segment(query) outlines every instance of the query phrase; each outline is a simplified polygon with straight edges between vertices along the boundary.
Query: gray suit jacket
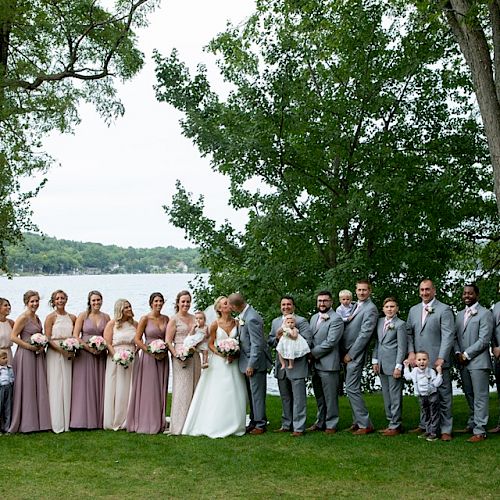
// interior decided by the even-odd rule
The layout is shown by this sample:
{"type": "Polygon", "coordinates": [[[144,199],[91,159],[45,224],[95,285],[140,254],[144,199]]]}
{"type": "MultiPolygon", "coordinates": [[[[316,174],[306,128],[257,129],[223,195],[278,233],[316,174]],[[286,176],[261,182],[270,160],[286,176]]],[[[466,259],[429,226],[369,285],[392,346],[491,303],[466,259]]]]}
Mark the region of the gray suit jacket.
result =
{"type": "Polygon", "coordinates": [[[379,314],[377,308],[371,299],[367,299],[355,313],[354,317],[345,324],[345,330],[343,338],[343,350],[354,360],[363,356],[374,331],[376,327],[379,314]]]}
{"type": "Polygon", "coordinates": [[[454,317],[450,307],[436,299],[432,302],[433,312],[428,314],[424,324],[422,327],[422,303],[417,304],[410,309],[407,322],[408,334],[408,352],[414,352],[422,350],[428,352],[429,356],[430,366],[434,365],[436,359],[441,358],[445,360],[444,367],[449,368],[454,341],[455,331],[454,317]]]}
{"type": "Polygon", "coordinates": [[[497,302],[494,306],[493,310],[494,326],[493,342],[494,346],[499,347],[500,347],[500,302],[497,302]]]}
{"type": "Polygon", "coordinates": [[[310,321],[310,327],[312,334],[311,349],[311,353],[314,358],[314,366],[317,370],[326,371],[340,371],[340,355],[339,351],[340,343],[344,330],[344,323],[341,317],[331,309],[328,313],[329,319],[325,320],[320,323],[319,328],[317,328],[319,313],[314,314],[310,321]]]}
{"type": "Polygon", "coordinates": [[[272,365],[271,359],[266,341],[265,340],[263,330],[263,321],[261,317],[253,307],[249,306],[242,318],[244,325],[238,325],[238,332],[240,344],[240,348],[239,367],[241,372],[245,373],[247,368],[252,368],[256,371],[267,371],[272,365]]]}
{"type": "MultiPolygon", "coordinates": [[[[276,356],[275,371],[276,378],[281,379],[286,377],[291,380],[306,378],[309,372],[309,367],[307,357],[307,355],[294,360],[294,368],[292,369],[285,368],[285,370],[281,369],[278,356],[276,356]]],[[[276,348],[279,341],[276,336],[277,332],[283,324],[283,317],[280,316],[272,320],[271,331],[268,340],[268,345],[272,348],[276,348]]],[[[296,325],[300,333],[311,347],[311,332],[309,326],[309,324],[305,318],[295,315],[296,325]]]]}
{"type": "Polygon", "coordinates": [[[376,341],[374,350],[371,358],[379,363],[380,372],[386,375],[392,375],[397,364],[402,365],[407,353],[407,336],[406,323],[396,316],[392,320],[390,324],[394,325],[394,328],[388,328],[384,334],[384,326],[385,318],[379,318],[376,331],[376,341]]]}
{"type": "Polygon", "coordinates": [[[460,311],[457,315],[456,322],[456,344],[455,348],[456,352],[466,352],[470,359],[466,367],[470,369],[491,369],[492,367],[489,348],[493,332],[493,316],[491,311],[478,304],[476,306],[477,314],[470,317],[464,328],[464,321],[465,309],[460,311]]]}

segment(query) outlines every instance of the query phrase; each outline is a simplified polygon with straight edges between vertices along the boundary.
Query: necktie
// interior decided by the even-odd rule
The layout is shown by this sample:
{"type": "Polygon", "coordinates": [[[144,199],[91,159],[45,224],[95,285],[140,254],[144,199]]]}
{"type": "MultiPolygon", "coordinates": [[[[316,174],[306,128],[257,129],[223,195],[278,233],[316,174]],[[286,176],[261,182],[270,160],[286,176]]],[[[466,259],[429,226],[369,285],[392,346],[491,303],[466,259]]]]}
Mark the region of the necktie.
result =
{"type": "Polygon", "coordinates": [[[427,306],[424,306],[422,310],[422,326],[424,325],[428,314],[427,306]]]}
{"type": "Polygon", "coordinates": [[[383,330],[384,334],[385,334],[391,321],[390,319],[385,319],[384,323],[384,327],[383,330]]]}
{"type": "Polygon", "coordinates": [[[464,315],[464,328],[465,328],[472,314],[472,310],[471,308],[467,308],[464,315]]]}

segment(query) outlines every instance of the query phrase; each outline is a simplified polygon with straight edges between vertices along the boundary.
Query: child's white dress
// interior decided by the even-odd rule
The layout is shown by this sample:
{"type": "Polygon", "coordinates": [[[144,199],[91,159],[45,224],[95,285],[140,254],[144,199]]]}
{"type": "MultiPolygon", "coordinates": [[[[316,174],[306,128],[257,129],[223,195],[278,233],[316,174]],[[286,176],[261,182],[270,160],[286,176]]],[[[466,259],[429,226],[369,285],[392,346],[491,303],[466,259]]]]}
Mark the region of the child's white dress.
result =
{"type": "Polygon", "coordinates": [[[305,355],[311,351],[308,345],[306,340],[299,333],[296,339],[292,339],[289,335],[291,333],[289,328],[285,327],[283,329],[283,334],[280,339],[277,345],[276,349],[279,354],[285,359],[294,359],[299,358],[305,355]]]}
{"type": "Polygon", "coordinates": [[[203,329],[196,328],[193,334],[186,336],[183,342],[184,348],[188,349],[195,348],[199,351],[203,351],[208,350],[208,344],[206,340],[207,327],[205,326],[203,329]]]}

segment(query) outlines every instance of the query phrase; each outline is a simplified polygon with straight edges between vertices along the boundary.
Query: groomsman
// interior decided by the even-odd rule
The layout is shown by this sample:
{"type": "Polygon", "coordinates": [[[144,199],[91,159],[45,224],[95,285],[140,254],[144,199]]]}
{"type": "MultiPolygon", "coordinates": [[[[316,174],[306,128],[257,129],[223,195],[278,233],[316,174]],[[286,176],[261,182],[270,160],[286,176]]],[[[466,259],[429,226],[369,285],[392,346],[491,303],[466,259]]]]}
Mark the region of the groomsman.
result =
{"type": "MultiPolygon", "coordinates": [[[[497,302],[493,308],[494,326],[494,332],[492,341],[494,360],[494,366],[495,378],[499,403],[499,410],[500,408],[500,302],[497,302]]],[[[493,433],[500,433],[500,413],[499,415],[499,419],[497,424],[495,428],[489,430],[488,432],[493,433]]]]}
{"type": "MultiPolygon", "coordinates": [[[[426,351],[429,355],[430,367],[442,366],[443,370],[443,382],[438,389],[440,404],[440,424],[441,440],[449,442],[452,438],[452,386],[449,372],[451,357],[455,334],[454,316],[449,306],[435,299],[436,291],[432,281],[426,279],[420,283],[419,292],[422,302],[411,308],[407,319],[409,360],[410,364],[415,365],[415,351],[426,351]]],[[[421,414],[419,427],[413,431],[417,432],[425,432],[422,414],[421,414]]]]}
{"type": "MultiPolygon", "coordinates": [[[[306,389],[306,378],[308,375],[308,355],[295,359],[293,369],[289,369],[287,364],[285,370],[281,368],[278,356],[276,356],[275,373],[278,383],[279,390],[282,403],[282,413],[281,428],[274,432],[292,432],[292,436],[296,437],[304,435],[306,420],[306,404],[307,400],[306,389]]],[[[285,315],[294,314],[298,331],[310,346],[311,342],[311,333],[308,321],[304,318],[295,314],[295,303],[293,297],[286,295],[281,298],[280,305],[280,309],[282,314],[272,321],[271,330],[268,341],[268,345],[275,349],[283,333],[282,327],[285,315]]]]}
{"type": "Polygon", "coordinates": [[[363,370],[365,365],[367,348],[378,321],[378,310],[370,298],[372,291],[370,282],[366,280],[361,280],[356,283],[356,293],[358,300],[352,314],[346,324],[342,343],[345,354],[343,360],[346,366],[345,387],[352,411],[353,423],[350,429],[355,435],[364,435],[374,432],[373,424],[370,419],[368,410],[362,397],[361,381],[363,370]]]}
{"type": "Polygon", "coordinates": [[[247,304],[242,294],[234,293],[227,297],[233,311],[238,313],[237,319],[240,347],[239,368],[246,376],[247,391],[250,404],[250,422],[246,429],[248,433],[257,435],[265,432],[267,427],[267,421],[265,404],[267,380],[267,371],[272,365],[267,344],[264,337],[263,328],[263,320],[254,308],[247,304]]]}
{"type": "Polygon", "coordinates": [[[340,315],[332,310],[332,295],[330,291],[320,291],[317,296],[317,305],[318,313],[314,314],[310,321],[310,328],[312,333],[311,350],[311,357],[313,370],[312,381],[314,393],[317,403],[317,415],[316,422],[307,431],[323,431],[327,434],[336,434],[339,417],[338,400],[338,393],[340,366],[340,359],[339,348],[344,329],[344,323],[340,315]]]}
{"type": "Polygon", "coordinates": [[[462,298],[466,307],[456,315],[456,331],[455,350],[462,377],[464,391],[470,410],[466,431],[474,434],[468,441],[473,442],[483,441],[486,437],[486,427],[489,415],[489,378],[491,367],[491,361],[489,349],[493,331],[493,317],[491,311],[478,304],[479,288],[474,283],[464,286],[462,298]]]}

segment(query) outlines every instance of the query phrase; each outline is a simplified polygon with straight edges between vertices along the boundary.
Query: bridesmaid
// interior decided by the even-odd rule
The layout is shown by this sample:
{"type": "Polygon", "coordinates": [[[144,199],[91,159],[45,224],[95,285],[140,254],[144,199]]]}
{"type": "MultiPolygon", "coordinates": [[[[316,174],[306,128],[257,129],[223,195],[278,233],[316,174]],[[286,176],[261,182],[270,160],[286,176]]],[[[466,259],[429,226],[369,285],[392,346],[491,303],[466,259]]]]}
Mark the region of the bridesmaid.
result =
{"type": "Polygon", "coordinates": [[[165,427],[166,394],[169,369],[168,360],[168,353],[162,354],[152,354],[148,352],[148,345],[153,341],[159,339],[166,341],[166,330],[169,318],[161,314],[161,310],[164,304],[164,298],[161,293],[157,292],[150,295],[149,304],[152,311],[140,319],[135,338],[135,344],[141,351],[134,364],[133,380],[131,396],[127,417],[127,431],[148,434],[156,434],[163,431],[165,427]]]}
{"type": "Polygon", "coordinates": [[[126,428],[126,419],[131,387],[134,360],[127,368],[117,364],[112,360],[115,353],[123,350],[136,351],[134,340],[136,333],[137,323],[133,318],[133,311],[130,303],[124,299],[117,299],[114,308],[114,319],[108,322],[104,331],[104,337],[108,346],[108,356],[106,368],[104,399],[104,417],[103,425],[104,429],[120,430],[126,428]]]}
{"type": "Polygon", "coordinates": [[[12,421],[9,433],[20,432],[24,433],[51,429],[51,423],[47,384],[46,359],[44,348],[32,346],[29,342],[31,335],[42,332],[42,324],[36,313],[39,306],[40,298],[38,292],[30,290],[24,294],[23,299],[26,309],[16,320],[13,327],[11,338],[18,346],[13,361],[13,368],[15,376],[12,421]]]}
{"type": "Polygon", "coordinates": [[[172,318],[167,327],[167,344],[172,356],[172,369],[173,375],[172,398],[170,421],[170,434],[175,435],[181,434],[195,388],[199,379],[201,371],[201,365],[200,358],[197,354],[185,361],[181,361],[177,356],[177,352],[182,348],[184,339],[194,327],[195,316],[189,313],[192,299],[189,291],[183,290],[177,294],[175,305],[176,314],[172,318]]]}
{"type": "Polygon", "coordinates": [[[13,344],[11,337],[12,329],[14,324],[13,320],[7,318],[11,311],[11,306],[9,301],[4,298],[0,298],[0,349],[6,350],[8,359],[7,364],[10,365],[12,364],[12,352],[11,347],[13,344]]]}
{"type": "Polygon", "coordinates": [[[75,356],[75,352],[69,352],[61,348],[60,342],[68,338],[72,338],[73,329],[76,319],[75,315],[67,313],[65,309],[69,296],[62,290],[57,290],[52,293],[49,305],[56,310],[47,316],[44,325],[45,333],[49,341],[46,358],[47,362],[47,380],[52,427],[53,433],[60,433],[69,430],[70,420],[72,378],[72,362],[75,356]]]}
{"type": "Polygon", "coordinates": [[[101,311],[103,300],[102,294],[98,291],[94,290],[89,292],[87,300],[87,309],[78,315],[73,332],[73,336],[80,340],[83,348],[73,362],[72,398],[71,407],[70,428],[81,429],[103,429],[105,371],[106,367],[106,350],[99,351],[88,345],[89,339],[94,336],[99,336],[103,337],[106,324],[110,321],[109,315],[101,311]]]}

